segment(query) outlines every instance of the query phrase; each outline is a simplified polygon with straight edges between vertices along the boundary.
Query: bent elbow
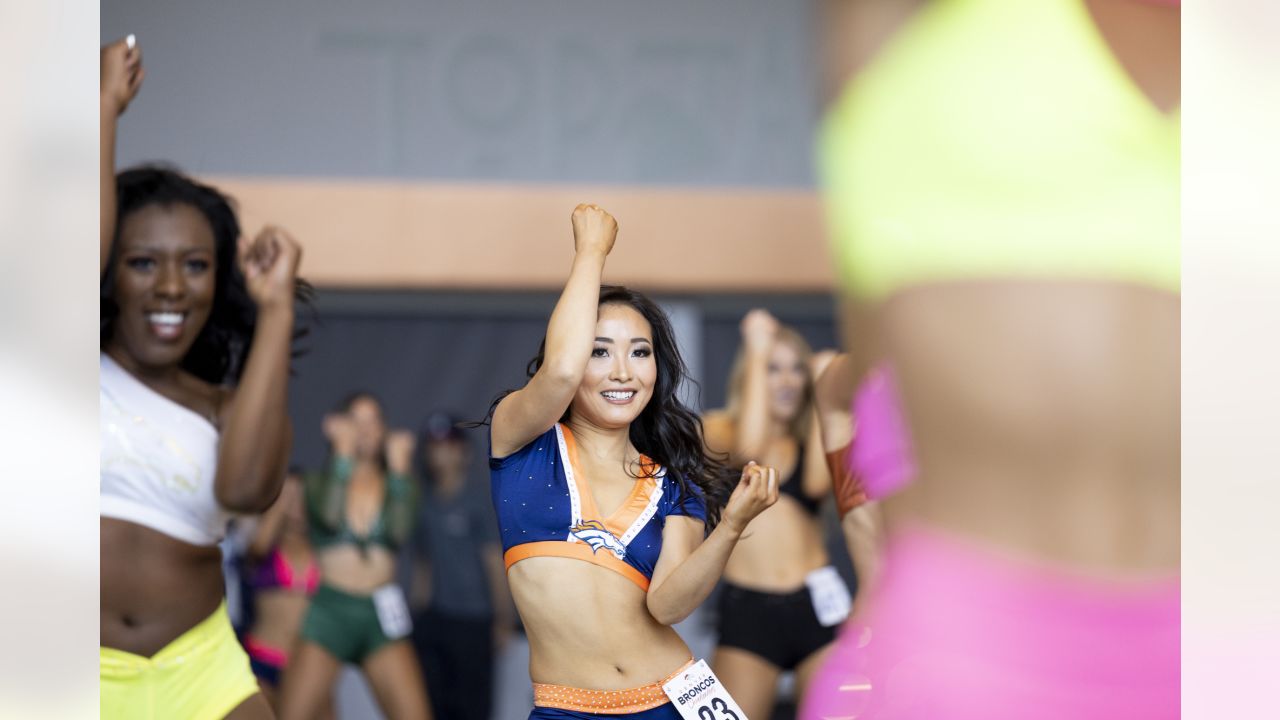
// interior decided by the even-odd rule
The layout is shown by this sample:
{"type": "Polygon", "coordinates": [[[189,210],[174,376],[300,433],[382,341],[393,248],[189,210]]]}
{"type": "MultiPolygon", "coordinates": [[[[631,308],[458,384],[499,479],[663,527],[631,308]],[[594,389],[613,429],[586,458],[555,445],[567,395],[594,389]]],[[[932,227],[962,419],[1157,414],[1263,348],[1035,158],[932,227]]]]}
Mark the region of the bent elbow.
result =
{"type": "Polygon", "coordinates": [[[559,386],[576,388],[580,384],[584,369],[581,363],[558,359],[551,359],[540,368],[539,372],[544,373],[547,380],[559,386]]]}
{"type": "Polygon", "coordinates": [[[677,612],[675,609],[663,607],[661,603],[646,603],[650,614],[659,624],[666,626],[672,626],[684,620],[691,612],[677,612]]]}
{"type": "Polygon", "coordinates": [[[258,481],[244,481],[236,483],[215,482],[215,499],[222,508],[235,514],[262,514],[273,504],[281,489],[282,483],[271,483],[264,480],[258,481]]]}
{"type": "Polygon", "coordinates": [[[689,612],[680,613],[668,612],[661,616],[655,616],[655,619],[661,624],[665,626],[673,626],[683,621],[689,616],[689,612]]]}
{"type": "Polygon", "coordinates": [[[655,620],[661,625],[669,627],[673,626],[682,620],[683,618],[673,616],[661,615],[654,615],[655,620]]]}

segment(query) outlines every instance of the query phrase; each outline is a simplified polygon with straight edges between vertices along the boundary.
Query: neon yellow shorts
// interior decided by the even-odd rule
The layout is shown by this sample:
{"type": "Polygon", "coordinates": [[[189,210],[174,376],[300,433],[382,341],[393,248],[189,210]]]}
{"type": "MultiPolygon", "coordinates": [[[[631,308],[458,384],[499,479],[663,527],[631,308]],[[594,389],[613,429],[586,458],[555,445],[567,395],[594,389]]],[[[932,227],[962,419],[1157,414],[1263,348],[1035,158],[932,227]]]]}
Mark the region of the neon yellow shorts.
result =
{"type": "Polygon", "coordinates": [[[247,656],[234,635],[224,601],[215,612],[149,658],[112,648],[100,647],[100,717],[104,719],[157,720],[180,718],[220,720],[259,690],[247,656]]]}

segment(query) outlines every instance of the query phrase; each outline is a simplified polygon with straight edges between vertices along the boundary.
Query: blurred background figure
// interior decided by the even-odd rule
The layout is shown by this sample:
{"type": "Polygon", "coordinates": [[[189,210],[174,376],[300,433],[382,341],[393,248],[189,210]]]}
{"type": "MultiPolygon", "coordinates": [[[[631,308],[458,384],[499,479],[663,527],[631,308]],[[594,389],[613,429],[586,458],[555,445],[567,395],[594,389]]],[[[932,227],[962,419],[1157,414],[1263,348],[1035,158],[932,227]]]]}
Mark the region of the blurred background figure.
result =
{"type": "Polygon", "coordinates": [[[1126,0],[945,0],[889,3],[824,2],[825,67],[832,104],[820,133],[820,160],[832,237],[842,279],[844,331],[857,384],[886,361],[898,385],[918,467],[914,480],[881,501],[887,532],[882,568],[859,619],[871,630],[864,652],[836,656],[842,664],[827,687],[814,687],[803,718],[1170,718],[1180,716],[1179,506],[1179,22],[1179,3],[1126,0]]]}
{"type": "Polygon", "coordinates": [[[866,648],[872,634],[861,618],[868,596],[874,596],[880,573],[885,536],[881,514],[877,501],[912,481],[916,473],[915,461],[890,370],[886,367],[876,367],[857,387],[849,354],[838,354],[819,371],[815,385],[815,405],[842,534],[846,548],[858,572],[858,588],[850,618],[842,626],[837,641],[811,679],[812,692],[802,699],[806,717],[861,717],[871,685],[865,678],[866,648]]]}
{"type": "MultiPolygon", "coordinates": [[[[278,714],[280,709],[279,692],[281,677],[296,646],[310,598],[319,587],[320,572],[309,542],[303,481],[299,470],[292,468],[276,501],[254,525],[243,565],[245,584],[250,592],[251,619],[242,641],[264,694],[278,714]]],[[[332,717],[332,706],[325,706],[317,718],[332,717]]]]}
{"type": "Polygon", "coordinates": [[[514,628],[514,608],[507,588],[500,543],[486,480],[474,474],[473,450],[467,436],[457,427],[458,417],[438,411],[426,419],[419,434],[418,456],[422,498],[412,538],[405,548],[409,573],[409,603],[413,617],[413,640],[430,694],[434,717],[438,720],[488,720],[491,714],[496,653],[505,648],[514,628]]]}
{"type": "Polygon", "coordinates": [[[879,508],[875,501],[910,482],[917,472],[908,432],[902,419],[900,403],[888,368],[878,368],[865,378],[861,387],[855,387],[851,360],[848,354],[841,353],[832,357],[818,373],[815,383],[815,407],[842,535],[849,555],[857,569],[858,591],[854,604],[855,609],[866,600],[878,577],[883,539],[879,508]]]}
{"type": "Polygon", "coordinates": [[[780,501],[753,521],[750,531],[737,545],[725,568],[718,608],[718,645],[712,662],[714,670],[748,717],[768,718],[774,707],[780,673],[794,672],[797,697],[802,694],[849,609],[850,594],[838,572],[829,564],[819,512],[831,489],[814,403],[813,364],[830,360],[831,352],[816,358],[801,335],[761,309],[754,309],[742,319],[740,348],[729,377],[726,409],[706,413],[703,420],[707,445],[712,451],[728,456],[731,467],[741,467],[751,460],[779,469],[780,501]]]}
{"type": "Polygon", "coordinates": [[[308,477],[305,490],[311,538],[320,569],[320,584],[311,601],[302,628],[302,642],[285,675],[282,691],[282,718],[314,718],[329,701],[335,680],[344,663],[358,666],[365,675],[383,712],[393,720],[430,717],[419,664],[409,641],[411,621],[402,589],[395,583],[397,552],[410,533],[416,511],[417,489],[411,477],[415,439],[410,432],[399,430],[388,433],[380,402],[370,394],[357,391],[323,421],[323,431],[331,446],[331,460],[325,469],[308,477]]]}

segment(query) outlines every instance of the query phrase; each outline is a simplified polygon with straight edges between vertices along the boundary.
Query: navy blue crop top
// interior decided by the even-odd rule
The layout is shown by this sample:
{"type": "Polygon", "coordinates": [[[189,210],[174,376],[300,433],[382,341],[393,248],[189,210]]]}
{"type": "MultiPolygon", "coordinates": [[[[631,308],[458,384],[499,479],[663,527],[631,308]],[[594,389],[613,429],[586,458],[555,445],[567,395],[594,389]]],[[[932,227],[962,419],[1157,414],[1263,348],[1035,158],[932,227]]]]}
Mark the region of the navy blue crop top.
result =
{"type": "Polygon", "coordinates": [[[600,516],[585,477],[579,472],[573,435],[567,426],[558,424],[506,458],[490,458],[492,497],[504,550],[504,559],[507,569],[524,558],[539,556],[566,557],[590,562],[622,574],[646,591],[662,547],[662,533],[666,516],[683,515],[706,522],[706,505],[700,490],[691,485],[692,493],[687,492],[662,468],[642,457],[642,466],[655,468],[648,476],[637,479],[626,501],[607,518],[600,516]]]}

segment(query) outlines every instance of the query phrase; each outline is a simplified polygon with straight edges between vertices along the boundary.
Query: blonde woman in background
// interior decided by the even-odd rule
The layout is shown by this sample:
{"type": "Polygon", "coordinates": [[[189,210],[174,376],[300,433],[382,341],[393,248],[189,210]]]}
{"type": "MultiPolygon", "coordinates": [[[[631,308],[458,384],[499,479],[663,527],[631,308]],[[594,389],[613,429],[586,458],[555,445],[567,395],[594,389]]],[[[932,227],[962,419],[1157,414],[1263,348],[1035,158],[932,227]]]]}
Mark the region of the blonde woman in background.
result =
{"type": "Polygon", "coordinates": [[[764,309],[749,312],[741,322],[742,345],[731,373],[727,407],[704,416],[705,439],[710,450],[728,455],[732,468],[754,461],[780,470],[779,501],[759,516],[737,546],[727,563],[719,606],[718,646],[713,661],[714,670],[750,718],[768,718],[775,702],[777,682],[782,671],[794,671],[800,696],[849,610],[849,592],[830,562],[825,548],[819,509],[831,486],[814,407],[813,364],[829,361],[831,353],[814,356],[807,342],[794,330],[782,325],[764,309]]]}

